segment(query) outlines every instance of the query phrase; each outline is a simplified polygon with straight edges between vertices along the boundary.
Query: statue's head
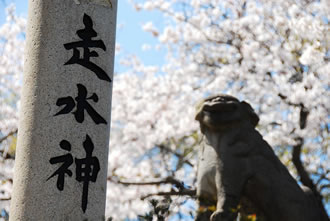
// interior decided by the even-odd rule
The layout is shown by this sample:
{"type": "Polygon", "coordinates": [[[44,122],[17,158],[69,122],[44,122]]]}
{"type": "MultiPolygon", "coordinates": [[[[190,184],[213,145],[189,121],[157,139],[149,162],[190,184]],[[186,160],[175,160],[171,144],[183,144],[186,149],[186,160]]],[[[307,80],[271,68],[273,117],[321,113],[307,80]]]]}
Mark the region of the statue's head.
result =
{"type": "Polygon", "coordinates": [[[212,96],[205,99],[197,106],[197,111],[195,119],[200,122],[202,132],[204,131],[205,127],[211,130],[215,131],[219,130],[223,130],[232,126],[243,122],[246,123],[250,123],[254,127],[258,124],[259,118],[253,109],[249,104],[244,101],[240,101],[236,98],[232,96],[223,94],[212,96]]]}

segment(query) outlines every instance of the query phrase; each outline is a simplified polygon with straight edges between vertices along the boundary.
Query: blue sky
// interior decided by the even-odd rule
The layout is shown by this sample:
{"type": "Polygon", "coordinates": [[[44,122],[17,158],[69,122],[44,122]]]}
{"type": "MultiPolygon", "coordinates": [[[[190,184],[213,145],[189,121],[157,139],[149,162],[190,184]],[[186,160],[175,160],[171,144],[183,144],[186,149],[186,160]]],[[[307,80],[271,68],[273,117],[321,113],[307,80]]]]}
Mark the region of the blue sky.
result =
{"type": "MultiPolygon", "coordinates": [[[[142,45],[145,44],[153,45],[157,44],[157,40],[149,33],[144,32],[141,27],[147,22],[152,20],[152,21],[156,26],[161,27],[163,26],[163,22],[164,20],[161,13],[155,12],[143,12],[141,11],[137,12],[128,0],[118,0],[117,23],[117,31],[116,40],[120,45],[122,50],[116,58],[115,68],[115,72],[121,72],[127,69],[119,64],[119,59],[124,55],[133,54],[138,55],[139,58],[144,61],[144,64],[149,65],[158,65],[164,63],[165,52],[164,50],[160,51],[154,50],[142,50],[142,45]]],[[[0,25],[4,23],[5,19],[5,9],[9,4],[14,3],[16,6],[16,14],[21,15],[27,18],[28,4],[28,0],[0,0],[0,25]]]]}

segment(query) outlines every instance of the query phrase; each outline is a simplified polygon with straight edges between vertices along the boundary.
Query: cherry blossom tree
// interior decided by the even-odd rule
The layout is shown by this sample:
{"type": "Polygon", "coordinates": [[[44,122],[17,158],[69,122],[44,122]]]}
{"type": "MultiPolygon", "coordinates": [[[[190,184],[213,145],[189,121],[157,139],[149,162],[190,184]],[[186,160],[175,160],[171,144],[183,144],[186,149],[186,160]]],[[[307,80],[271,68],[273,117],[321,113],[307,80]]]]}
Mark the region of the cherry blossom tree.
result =
{"type": "Polygon", "coordinates": [[[11,135],[16,132],[18,115],[17,110],[19,98],[19,94],[21,85],[21,79],[23,71],[23,53],[25,37],[24,35],[25,31],[26,19],[15,16],[15,6],[11,5],[6,10],[7,17],[5,23],[0,28],[0,77],[1,75],[0,84],[0,105],[1,109],[0,114],[0,129],[1,135],[11,135]]]}
{"type": "MultiPolygon", "coordinates": [[[[198,101],[207,95],[219,93],[226,93],[247,101],[253,106],[261,119],[257,128],[271,145],[292,174],[302,184],[311,188],[318,201],[329,207],[330,192],[329,141],[329,124],[328,120],[330,105],[328,101],[330,80],[329,20],[330,6],[326,0],[315,1],[301,0],[237,0],[176,0],[140,1],[136,0],[131,2],[137,10],[158,11],[164,15],[164,26],[158,27],[151,21],[141,27],[159,40],[159,45],[153,46],[144,45],[143,48],[162,48],[168,52],[163,66],[149,66],[135,55],[128,55],[120,62],[128,68],[125,73],[116,73],[113,86],[112,114],[106,215],[116,220],[139,217],[146,219],[169,217],[186,220],[192,219],[197,210],[194,196],[198,150],[201,137],[199,131],[198,124],[194,121],[195,107],[198,101]]],[[[0,206],[3,198],[10,199],[11,182],[1,182],[12,178],[12,159],[8,159],[8,153],[17,129],[17,111],[19,99],[19,90],[22,71],[25,20],[14,15],[13,8],[9,8],[7,22],[0,27],[0,176],[0,188],[6,195],[0,195],[0,206]]]]}
{"type": "Polygon", "coordinates": [[[13,158],[15,150],[18,119],[18,114],[17,109],[19,105],[19,95],[21,84],[21,80],[23,72],[23,53],[25,37],[24,35],[25,31],[26,21],[24,18],[15,15],[15,6],[11,5],[6,10],[7,17],[5,23],[0,26],[0,213],[2,214],[1,209],[9,210],[9,202],[11,194],[12,185],[13,169],[14,162],[13,158]]]}
{"type": "Polygon", "coordinates": [[[121,62],[131,68],[125,73],[118,74],[115,79],[114,90],[112,124],[109,164],[109,186],[107,211],[116,218],[131,217],[145,209],[146,204],[137,197],[172,196],[169,210],[173,215],[179,212],[186,220],[192,210],[196,210],[192,203],[187,202],[193,193],[195,179],[196,155],[200,138],[197,125],[194,119],[195,106],[198,100],[208,95],[218,93],[228,93],[251,103],[261,118],[258,129],[263,135],[300,183],[311,188],[319,203],[329,205],[329,138],[329,124],[327,120],[330,106],[328,101],[329,93],[329,19],[330,5],[325,1],[275,1],[251,0],[247,1],[193,0],[167,0],[151,1],[133,1],[136,10],[159,11],[164,15],[165,27],[157,27],[151,21],[141,27],[158,39],[159,43],[155,48],[164,47],[168,52],[165,64],[161,66],[147,66],[136,56],[129,56],[121,62]],[[122,193],[119,200],[118,193],[122,193]]]}

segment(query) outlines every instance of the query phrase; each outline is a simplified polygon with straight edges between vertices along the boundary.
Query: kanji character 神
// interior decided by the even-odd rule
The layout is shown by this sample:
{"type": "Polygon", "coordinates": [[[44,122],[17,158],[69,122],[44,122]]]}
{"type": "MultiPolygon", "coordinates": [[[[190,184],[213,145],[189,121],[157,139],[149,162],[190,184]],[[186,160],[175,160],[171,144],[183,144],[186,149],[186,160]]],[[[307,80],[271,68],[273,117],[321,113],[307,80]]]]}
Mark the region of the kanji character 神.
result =
{"type": "MultiPolygon", "coordinates": [[[[72,155],[68,153],[68,154],[51,158],[49,161],[51,164],[64,163],[49,177],[48,177],[47,181],[53,177],[57,175],[58,175],[57,183],[57,187],[61,192],[64,188],[64,182],[65,174],[66,174],[71,177],[72,175],[72,171],[68,169],[71,165],[73,163],[73,159],[72,155]]],[[[62,140],[60,143],[61,150],[62,149],[67,151],[71,151],[71,144],[66,140],[62,140]]]]}
{"type": "Polygon", "coordinates": [[[88,200],[88,190],[89,182],[96,182],[97,176],[100,169],[99,161],[97,157],[93,157],[92,154],[94,148],[94,144],[92,142],[91,138],[87,135],[86,134],[86,139],[83,143],[83,146],[86,152],[86,157],[81,159],[79,159],[75,158],[76,168],[76,180],[79,182],[83,182],[83,187],[82,204],[82,208],[85,213],[85,209],[86,211],[88,200]]]}
{"type": "MultiPolygon", "coordinates": [[[[83,143],[83,147],[86,153],[86,157],[81,159],[75,158],[76,170],[75,169],[76,175],[76,180],[79,182],[83,182],[82,205],[82,209],[84,213],[87,209],[88,199],[88,192],[89,182],[96,182],[98,174],[100,170],[100,166],[98,158],[91,155],[94,149],[94,145],[89,135],[86,135],[86,139],[83,143]]],[[[67,174],[71,177],[73,172],[69,168],[73,162],[73,158],[71,154],[67,154],[52,158],[48,161],[52,164],[63,163],[51,176],[47,178],[47,181],[53,177],[57,175],[57,186],[58,190],[63,191],[64,187],[64,182],[65,174],[67,174]]],[[[63,140],[59,143],[61,148],[67,151],[71,151],[71,144],[67,140],[63,140]]]]}

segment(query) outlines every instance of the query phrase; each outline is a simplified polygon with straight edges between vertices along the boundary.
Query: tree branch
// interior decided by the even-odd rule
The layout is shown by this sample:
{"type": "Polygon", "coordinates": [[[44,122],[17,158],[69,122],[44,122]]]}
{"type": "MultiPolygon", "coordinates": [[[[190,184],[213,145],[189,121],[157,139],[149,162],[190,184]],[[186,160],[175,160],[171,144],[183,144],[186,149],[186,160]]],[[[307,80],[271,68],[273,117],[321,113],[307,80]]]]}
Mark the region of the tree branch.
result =
{"type": "Polygon", "coordinates": [[[302,184],[308,187],[313,191],[315,195],[317,195],[315,192],[316,188],[313,182],[310,178],[309,175],[305,169],[302,162],[300,157],[303,144],[303,138],[300,137],[295,140],[297,140],[297,144],[293,146],[292,159],[294,165],[300,177],[302,184]]]}
{"type": "Polygon", "coordinates": [[[12,131],[5,136],[1,138],[0,139],[0,143],[1,143],[9,137],[13,135],[18,132],[18,129],[16,129],[12,131]]]}
{"type": "MultiPolygon", "coordinates": [[[[180,158],[184,158],[184,157],[183,155],[178,153],[174,151],[162,144],[160,145],[156,145],[160,148],[158,149],[164,150],[175,155],[176,157],[180,158]]],[[[186,160],[182,161],[192,167],[194,167],[192,163],[190,161],[186,160]]]]}
{"type": "MultiPolygon", "coordinates": [[[[316,185],[313,182],[305,168],[300,158],[301,154],[302,147],[304,143],[304,139],[302,137],[298,137],[296,138],[297,144],[293,146],[292,155],[292,161],[300,177],[300,182],[301,180],[302,184],[310,188],[316,198],[323,217],[327,218],[328,220],[328,216],[323,204],[323,197],[318,190],[316,185]]],[[[288,104],[292,106],[296,106],[300,107],[299,125],[300,129],[304,129],[306,127],[307,123],[307,118],[309,114],[309,110],[305,107],[303,103],[296,104],[291,102],[287,101],[287,97],[281,94],[277,95],[288,104]]]]}
{"type": "MultiPolygon", "coordinates": [[[[313,191],[315,195],[319,195],[318,190],[317,192],[316,187],[311,179],[310,179],[309,175],[305,169],[302,162],[300,157],[303,144],[304,144],[304,140],[301,136],[296,138],[297,144],[293,146],[292,155],[292,161],[300,177],[300,179],[303,184],[304,185],[308,187],[313,191]]],[[[307,118],[310,112],[306,109],[302,103],[298,104],[293,103],[287,100],[287,96],[284,95],[280,93],[277,95],[287,104],[293,106],[300,107],[300,114],[299,123],[300,129],[304,129],[306,126],[307,122],[307,118]]]]}
{"type": "Polygon", "coordinates": [[[141,197],[141,200],[145,200],[145,199],[150,197],[153,196],[186,196],[195,197],[196,195],[196,190],[184,189],[185,190],[177,191],[172,190],[169,192],[162,192],[152,193],[141,197]]]}
{"type": "Polygon", "coordinates": [[[312,191],[316,199],[320,209],[322,216],[326,221],[328,218],[328,216],[323,204],[323,198],[319,191],[318,191],[316,186],[310,178],[302,163],[300,158],[301,150],[303,143],[303,138],[299,137],[298,140],[297,138],[298,142],[293,148],[292,159],[293,163],[295,166],[300,177],[302,184],[310,188],[312,191]]]}
{"type": "Polygon", "coordinates": [[[118,179],[119,180],[115,180],[111,177],[108,177],[107,180],[109,180],[109,181],[124,185],[155,185],[170,184],[174,185],[181,190],[182,189],[187,189],[184,187],[184,183],[170,176],[158,181],[144,182],[128,182],[122,181],[118,179]]]}
{"type": "Polygon", "coordinates": [[[108,177],[107,180],[120,184],[125,185],[137,185],[141,186],[148,185],[155,185],[170,184],[174,185],[179,189],[178,191],[172,190],[169,192],[163,192],[151,193],[141,197],[141,201],[152,196],[188,196],[195,197],[196,195],[196,190],[193,189],[189,189],[184,186],[184,183],[170,176],[158,181],[144,182],[127,182],[119,180],[120,179],[116,180],[111,177],[108,177]]]}
{"type": "MultiPolygon", "coordinates": [[[[292,161],[296,169],[302,183],[304,185],[310,188],[315,196],[323,217],[327,219],[323,219],[328,221],[328,216],[323,204],[323,198],[319,191],[318,191],[316,186],[313,182],[305,168],[300,158],[301,154],[302,147],[304,143],[304,138],[302,137],[298,137],[296,138],[297,144],[293,146],[292,155],[292,161]]],[[[303,103],[293,103],[287,100],[287,96],[284,95],[280,93],[278,95],[286,104],[297,107],[300,107],[299,124],[300,129],[304,129],[306,127],[307,123],[307,119],[309,114],[309,110],[305,107],[303,103]]]]}
{"type": "Polygon", "coordinates": [[[324,190],[322,189],[330,188],[330,184],[325,184],[327,185],[321,185],[320,187],[320,191],[324,190]]]}

